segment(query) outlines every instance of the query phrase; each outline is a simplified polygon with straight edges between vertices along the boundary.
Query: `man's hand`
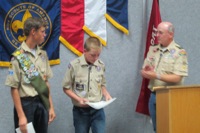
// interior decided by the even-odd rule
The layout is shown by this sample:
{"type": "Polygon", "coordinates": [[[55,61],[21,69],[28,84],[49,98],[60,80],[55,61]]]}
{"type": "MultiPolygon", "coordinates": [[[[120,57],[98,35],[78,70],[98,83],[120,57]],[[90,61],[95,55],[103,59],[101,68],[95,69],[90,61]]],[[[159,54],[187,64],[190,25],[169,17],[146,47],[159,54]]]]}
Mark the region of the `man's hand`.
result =
{"type": "Polygon", "coordinates": [[[142,77],[149,79],[155,79],[156,77],[156,73],[153,71],[147,71],[143,69],[142,68],[141,73],[142,77]]]}

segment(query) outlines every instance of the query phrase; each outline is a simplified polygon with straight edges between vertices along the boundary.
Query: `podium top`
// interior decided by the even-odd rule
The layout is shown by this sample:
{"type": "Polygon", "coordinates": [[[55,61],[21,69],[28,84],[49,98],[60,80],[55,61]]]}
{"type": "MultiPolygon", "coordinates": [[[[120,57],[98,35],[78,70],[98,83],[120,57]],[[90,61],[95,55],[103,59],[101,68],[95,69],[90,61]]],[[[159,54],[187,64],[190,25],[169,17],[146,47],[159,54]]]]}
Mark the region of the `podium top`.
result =
{"type": "Polygon", "coordinates": [[[172,89],[185,89],[189,88],[187,89],[192,88],[200,88],[200,85],[181,85],[179,86],[161,86],[153,87],[153,91],[163,90],[164,89],[169,89],[167,90],[172,89]]]}

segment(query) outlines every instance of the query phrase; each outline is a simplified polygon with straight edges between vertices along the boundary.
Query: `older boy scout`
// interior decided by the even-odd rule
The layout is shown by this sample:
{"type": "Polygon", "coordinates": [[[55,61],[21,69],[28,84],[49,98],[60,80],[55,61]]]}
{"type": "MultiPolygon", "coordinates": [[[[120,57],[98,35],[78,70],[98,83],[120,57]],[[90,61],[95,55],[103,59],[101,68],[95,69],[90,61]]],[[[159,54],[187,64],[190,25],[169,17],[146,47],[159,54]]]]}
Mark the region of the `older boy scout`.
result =
{"type": "Polygon", "coordinates": [[[159,44],[160,45],[155,45],[150,47],[149,51],[146,58],[144,62],[143,68],[141,71],[142,76],[145,78],[150,79],[149,85],[148,87],[152,92],[149,101],[149,109],[150,115],[152,119],[154,129],[156,132],[156,99],[155,92],[152,91],[152,88],[156,86],[164,86],[175,85],[179,85],[183,84],[183,77],[187,76],[188,74],[188,65],[186,51],[177,44],[175,43],[174,38],[174,29],[173,25],[169,22],[162,22],[158,25],[157,30],[157,36],[159,44]]]}
{"type": "Polygon", "coordinates": [[[27,129],[26,127],[27,123],[32,122],[36,133],[47,133],[48,123],[52,122],[55,118],[55,114],[51,97],[50,92],[50,87],[48,81],[53,75],[49,64],[47,55],[45,51],[41,50],[38,45],[43,42],[46,35],[45,31],[46,23],[39,18],[30,18],[25,21],[24,26],[24,32],[26,39],[21,45],[13,54],[11,61],[11,65],[9,69],[9,73],[6,80],[6,85],[11,87],[11,94],[13,99],[14,105],[14,114],[15,128],[19,127],[22,133],[27,133],[27,129]]]}

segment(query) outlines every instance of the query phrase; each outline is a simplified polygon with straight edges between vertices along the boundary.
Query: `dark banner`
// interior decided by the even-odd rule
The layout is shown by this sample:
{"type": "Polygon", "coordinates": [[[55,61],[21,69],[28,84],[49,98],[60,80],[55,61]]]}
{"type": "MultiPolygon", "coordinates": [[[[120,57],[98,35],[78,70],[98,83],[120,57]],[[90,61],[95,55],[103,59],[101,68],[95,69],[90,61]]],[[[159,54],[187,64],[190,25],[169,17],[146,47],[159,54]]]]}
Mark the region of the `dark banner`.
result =
{"type": "Polygon", "coordinates": [[[26,19],[30,17],[38,17],[42,18],[46,21],[48,25],[46,31],[46,36],[45,40],[41,46],[45,51],[46,49],[50,62],[51,65],[59,64],[60,63],[59,54],[59,49],[60,41],[59,43],[60,29],[60,0],[50,0],[46,1],[40,0],[1,0],[0,9],[0,63],[0,67],[8,67],[9,65],[10,57],[17,47],[19,47],[24,40],[25,40],[25,36],[23,34],[23,26],[26,19]]]}
{"type": "MultiPolygon", "coordinates": [[[[153,0],[151,14],[149,22],[148,30],[147,34],[146,45],[146,49],[144,54],[144,58],[145,58],[149,50],[149,47],[152,45],[158,44],[157,39],[156,33],[157,31],[157,27],[158,25],[161,21],[161,17],[159,7],[159,0],[153,0]]],[[[143,113],[141,114],[149,115],[148,104],[149,99],[150,95],[150,90],[148,88],[149,80],[143,78],[142,84],[141,87],[140,95],[138,99],[136,110],[136,112],[143,113]]]]}

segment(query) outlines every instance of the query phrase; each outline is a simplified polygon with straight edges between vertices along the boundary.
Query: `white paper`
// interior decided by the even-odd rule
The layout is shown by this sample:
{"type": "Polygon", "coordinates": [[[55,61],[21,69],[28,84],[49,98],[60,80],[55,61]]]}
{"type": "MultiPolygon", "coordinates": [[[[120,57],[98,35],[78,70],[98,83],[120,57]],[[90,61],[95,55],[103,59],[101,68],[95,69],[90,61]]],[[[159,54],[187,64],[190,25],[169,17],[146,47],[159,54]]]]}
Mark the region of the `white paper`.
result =
{"type": "MultiPolygon", "coordinates": [[[[26,128],[27,128],[28,133],[35,133],[35,132],[32,122],[28,123],[26,128]]],[[[18,128],[16,128],[16,132],[19,133],[21,133],[21,130],[18,128]]]]}
{"type": "Polygon", "coordinates": [[[113,98],[108,101],[92,102],[86,102],[86,104],[87,104],[91,107],[95,109],[100,109],[105,107],[117,99],[115,98],[113,98]]]}

